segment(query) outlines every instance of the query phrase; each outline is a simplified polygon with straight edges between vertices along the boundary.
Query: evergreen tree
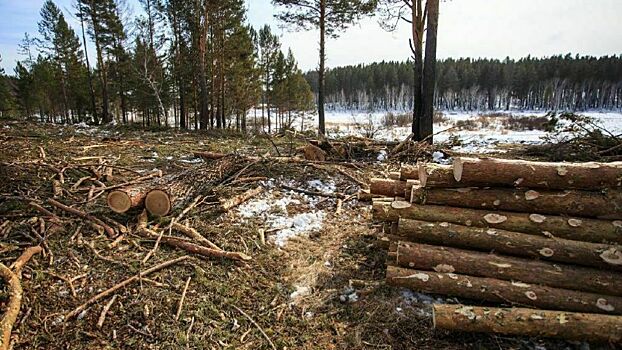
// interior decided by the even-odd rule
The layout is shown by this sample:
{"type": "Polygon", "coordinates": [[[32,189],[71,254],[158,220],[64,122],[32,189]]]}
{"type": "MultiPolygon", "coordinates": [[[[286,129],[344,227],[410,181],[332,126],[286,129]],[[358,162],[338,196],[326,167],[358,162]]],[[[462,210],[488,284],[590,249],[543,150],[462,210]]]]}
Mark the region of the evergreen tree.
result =
{"type": "Polygon", "coordinates": [[[326,61],[325,46],[325,42],[326,36],[331,37],[337,37],[340,31],[344,30],[349,25],[357,21],[363,16],[372,13],[376,6],[376,0],[273,0],[274,4],[282,6],[285,8],[283,12],[277,15],[280,20],[293,25],[299,28],[307,29],[312,27],[318,29],[320,34],[318,81],[318,98],[319,132],[321,135],[325,135],[325,116],[324,112],[325,94],[325,65],[326,61]]]}

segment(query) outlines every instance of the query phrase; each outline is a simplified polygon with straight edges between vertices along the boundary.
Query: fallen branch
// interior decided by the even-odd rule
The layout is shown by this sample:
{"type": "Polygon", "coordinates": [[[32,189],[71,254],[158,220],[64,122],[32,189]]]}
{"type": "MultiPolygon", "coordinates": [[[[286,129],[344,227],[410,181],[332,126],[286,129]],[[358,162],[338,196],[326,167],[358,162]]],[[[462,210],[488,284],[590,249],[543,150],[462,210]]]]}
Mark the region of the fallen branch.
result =
{"type": "Polygon", "coordinates": [[[234,308],[244,316],[258,329],[274,350],[277,350],[277,348],[259,324],[252,319],[248,314],[234,305],[230,305],[234,308]]]}
{"type": "Polygon", "coordinates": [[[180,299],[175,317],[176,322],[179,318],[180,317],[183,306],[183,305],[187,291],[188,288],[191,280],[191,277],[188,277],[180,299]]]}
{"type": "Polygon", "coordinates": [[[21,270],[24,266],[32,257],[34,255],[41,252],[43,250],[41,246],[34,246],[26,249],[22,254],[11,266],[11,268],[16,275],[19,276],[21,275],[21,270]]]}
{"type": "Polygon", "coordinates": [[[222,206],[223,210],[227,211],[239,205],[260,194],[264,190],[262,186],[255,187],[257,188],[248,190],[241,194],[222,202],[222,206]]]}
{"type": "Polygon", "coordinates": [[[104,307],[98,319],[97,326],[97,328],[102,328],[105,321],[106,316],[109,310],[116,300],[118,295],[116,293],[104,307]]]}
{"type": "Polygon", "coordinates": [[[176,222],[174,222],[172,228],[183,233],[199,242],[204,244],[214,249],[223,250],[212,242],[204,237],[195,229],[191,227],[186,226],[176,222]]]}
{"type": "Polygon", "coordinates": [[[317,196],[330,198],[334,198],[343,199],[347,196],[341,193],[327,193],[315,191],[313,191],[297,188],[291,187],[284,184],[282,184],[279,186],[287,190],[291,190],[292,191],[301,193],[312,196],[317,196]]]}
{"type": "Polygon", "coordinates": [[[20,281],[16,273],[13,272],[7,267],[4,264],[0,263],[0,278],[2,278],[8,286],[8,290],[10,298],[3,317],[0,321],[0,329],[2,333],[0,341],[0,350],[7,350],[10,348],[11,332],[20,310],[23,292],[20,281]]]}
{"type": "Polygon", "coordinates": [[[82,211],[65,205],[51,198],[46,201],[52,205],[67,212],[82,218],[90,221],[103,228],[108,236],[112,238],[116,236],[115,230],[101,220],[93,216],[82,211]]]}
{"type": "Polygon", "coordinates": [[[94,296],[65,316],[65,321],[69,320],[77,316],[91,305],[121,289],[139,280],[141,277],[146,276],[172,265],[173,265],[191,258],[187,255],[186,255],[170,260],[169,260],[154,266],[133,276],[94,296]]]}

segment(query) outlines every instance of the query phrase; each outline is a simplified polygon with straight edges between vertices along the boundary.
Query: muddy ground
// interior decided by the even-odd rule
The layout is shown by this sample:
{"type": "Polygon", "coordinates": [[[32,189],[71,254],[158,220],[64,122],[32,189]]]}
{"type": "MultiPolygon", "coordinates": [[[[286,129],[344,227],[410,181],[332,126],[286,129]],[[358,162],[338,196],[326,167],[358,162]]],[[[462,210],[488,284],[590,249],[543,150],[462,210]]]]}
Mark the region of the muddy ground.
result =
{"type": "MultiPolygon", "coordinates": [[[[276,153],[289,155],[305,141],[291,135],[278,138],[250,137],[232,133],[190,133],[166,130],[142,131],[119,127],[100,128],[72,127],[1,121],[0,130],[0,259],[8,267],[27,247],[44,243],[44,253],[33,257],[23,272],[24,299],[13,333],[13,349],[272,349],[494,349],[585,349],[588,344],[448,332],[432,329],[429,303],[447,299],[388,287],[383,283],[386,253],[375,246],[375,231],[367,203],[359,203],[354,195],[371,176],[385,176],[400,166],[398,162],[377,162],[377,148],[345,163],[325,164],[320,167],[302,163],[276,163],[268,159],[276,153]],[[156,264],[187,253],[164,245],[154,249],[155,242],[132,234],[139,212],[117,215],[107,208],[104,193],[89,200],[89,186],[101,186],[87,180],[75,187],[80,178],[91,177],[102,164],[114,167],[113,179],[99,179],[106,186],[122,183],[158,168],[168,175],[184,174],[204,199],[184,216],[183,223],[200,231],[204,236],[225,250],[243,252],[253,258],[247,262],[197,256],[148,276],[118,291],[101,328],[96,325],[108,298],[99,301],[72,320],[63,317],[96,294],[156,264]],[[113,240],[86,221],[49,206],[45,200],[54,196],[52,182],[59,179],[59,172],[63,173],[62,191],[56,200],[89,213],[125,232],[122,239],[113,240]],[[217,203],[260,184],[265,187],[264,193],[239,207],[224,213],[217,203]],[[51,231],[52,224],[29,205],[30,200],[40,204],[62,219],[61,230],[51,231]],[[192,156],[193,149],[239,154],[222,160],[205,161],[192,156]],[[300,189],[342,195],[340,206],[337,198],[310,195],[284,189],[281,184],[300,189]],[[189,284],[179,319],[175,319],[182,293],[189,278],[189,284]],[[268,160],[252,163],[241,156],[265,156],[268,160]],[[289,228],[289,234],[281,241],[278,233],[289,228]]],[[[150,218],[149,226],[155,230],[166,227],[168,218],[150,218]]],[[[8,297],[2,285],[0,308],[4,308],[8,297]]]]}

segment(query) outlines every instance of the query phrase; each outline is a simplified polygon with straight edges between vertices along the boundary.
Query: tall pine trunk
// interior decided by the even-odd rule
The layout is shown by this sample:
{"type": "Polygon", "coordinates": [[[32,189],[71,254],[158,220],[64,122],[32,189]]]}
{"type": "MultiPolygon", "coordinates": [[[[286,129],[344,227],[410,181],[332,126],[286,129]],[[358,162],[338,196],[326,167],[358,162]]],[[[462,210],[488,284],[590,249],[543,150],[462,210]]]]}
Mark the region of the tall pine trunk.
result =
{"type": "Polygon", "coordinates": [[[414,61],[414,78],[413,101],[413,116],[412,131],[414,134],[415,140],[421,140],[420,125],[423,112],[423,98],[422,89],[423,67],[423,26],[424,22],[422,6],[422,0],[413,0],[412,16],[411,20],[412,24],[412,37],[414,61]]]}
{"type": "Polygon", "coordinates": [[[318,131],[320,135],[325,135],[325,116],[324,109],[325,95],[324,97],[325,89],[325,52],[326,12],[326,0],[320,0],[320,16],[319,20],[320,38],[320,57],[318,77],[318,116],[319,120],[318,131]]]}
{"type": "Polygon", "coordinates": [[[426,138],[427,142],[432,143],[433,127],[434,100],[436,73],[436,61],[437,37],[439,10],[439,0],[427,0],[427,11],[428,13],[426,38],[425,59],[423,77],[423,116],[420,125],[420,130],[422,139],[426,138]]]}

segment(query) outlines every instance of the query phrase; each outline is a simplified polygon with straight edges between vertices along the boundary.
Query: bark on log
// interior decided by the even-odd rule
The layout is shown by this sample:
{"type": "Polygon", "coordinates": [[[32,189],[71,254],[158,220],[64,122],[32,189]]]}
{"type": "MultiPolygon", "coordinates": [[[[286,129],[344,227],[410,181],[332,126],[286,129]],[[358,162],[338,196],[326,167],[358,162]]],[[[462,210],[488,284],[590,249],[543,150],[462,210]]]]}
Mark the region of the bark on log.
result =
{"type": "Polygon", "coordinates": [[[523,308],[510,308],[512,309],[457,305],[435,304],[433,308],[433,316],[434,328],[459,331],[541,337],[547,337],[607,343],[619,343],[622,339],[622,317],[618,316],[583,313],[575,313],[560,311],[538,310],[523,308]]]}
{"type": "Polygon", "coordinates": [[[421,187],[466,187],[462,184],[457,182],[454,178],[453,170],[452,166],[446,165],[442,165],[431,163],[418,163],[418,176],[421,187]]]}
{"type": "Polygon", "coordinates": [[[561,239],[555,239],[498,229],[470,227],[442,222],[430,222],[407,219],[400,219],[397,235],[414,242],[491,252],[520,257],[527,257],[592,267],[616,270],[622,270],[622,249],[611,245],[584,242],[561,239]]]}
{"type": "Polygon", "coordinates": [[[409,207],[398,209],[393,208],[389,202],[374,202],[372,210],[374,220],[396,222],[401,218],[437,222],[448,222],[467,226],[496,228],[511,231],[520,232],[549,237],[554,237],[572,240],[599,243],[613,243],[622,244],[622,221],[612,221],[582,218],[582,219],[557,216],[547,216],[536,214],[518,213],[499,211],[494,211],[431,205],[420,205],[414,204],[409,207]]]}
{"type": "Polygon", "coordinates": [[[418,180],[419,178],[419,173],[418,166],[414,165],[402,165],[400,171],[400,179],[404,181],[409,180],[418,180]]]}
{"type": "Polygon", "coordinates": [[[561,310],[577,312],[597,313],[617,315],[622,314],[622,298],[597,294],[516,282],[458,274],[406,269],[392,266],[387,266],[386,280],[389,285],[406,288],[416,291],[489,302],[506,304],[510,303],[522,306],[528,306],[553,310],[561,310]]]}
{"type": "Polygon", "coordinates": [[[111,191],[107,197],[107,204],[111,210],[117,213],[122,214],[133,208],[139,208],[143,206],[145,198],[150,189],[149,185],[137,185],[111,191]]]}
{"type": "Polygon", "coordinates": [[[622,189],[622,162],[608,163],[559,163],[537,162],[519,160],[462,158],[455,158],[454,163],[454,177],[456,181],[471,184],[481,184],[481,186],[503,186],[537,188],[567,190],[565,189],[597,190],[611,188],[622,189]]]}
{"type": "Polygon", "coordinates": [[[413,184],[406,181],[393,180],[389,179],[372,178],[370,181],[370,193],[373,195],[379,195],[388,197],[403,196],[406,190],[411,188],[413,184]]]}
{"type": "Polygon", "coordinates": [[[539,192],[532,190],[517,190],[496,188],[490,189],[464,188],[453,189],[433,188],[423,188],[419,186],[413,186],[411,194],[411,202],[418,204],[433,204],[480,209],[487,208],[511,211],[515,212],[578,216],[617,220],[622,219],[622,191],[609,191],[605,193],[572,190],[566,191],[545,191],[539,192]]]}
{"type": "Polygon", "coordinates": [[[608,295],[622,296],[622,273],[568,265],[510,257],[446,247],[440,247],[414,243],[398,242],[396,253],[396,259],[399,266],[423,270],[433,270],[439,272],[452,272],[468,275],[493,278],[545,285],[552,287],[589,292],[608,295]]]}

